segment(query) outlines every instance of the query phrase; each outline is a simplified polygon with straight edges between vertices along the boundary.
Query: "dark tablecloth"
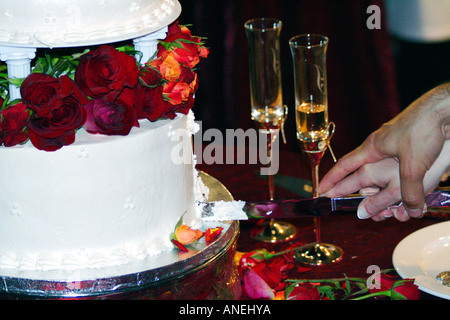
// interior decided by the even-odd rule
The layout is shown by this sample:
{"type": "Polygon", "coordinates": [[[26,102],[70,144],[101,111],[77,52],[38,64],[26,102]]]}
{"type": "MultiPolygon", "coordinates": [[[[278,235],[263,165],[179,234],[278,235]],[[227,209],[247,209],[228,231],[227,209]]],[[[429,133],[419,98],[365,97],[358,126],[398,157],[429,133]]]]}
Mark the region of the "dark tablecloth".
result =
{"type": "MultiPolygon", "coordinates": [[[[340,246],[345,252],[342,260],[334,264],[314,267],[310,270],[297,275],[301,278],[310,279],[342,277],[346,275],[350,277],[367,277],[372,274],[367,272],[367,268],[372,265],[378,266],[381,270],[393,268],[392,257],[394,249],[402,239],[417,230],[436,223],[442,222],[444,218],[428,215],[420,219],[411,219],[406,222],[401,222],[393,218],[380,222],[375,222],[370,219],[366,220],[357,219],[356,212],[346,214],[321,217],[321,235],[322,241],[340,246]]],[[[268,200],[267,182],[264,177],[259,174],[260,165],[238,164],[204,164],[198,164],[197,168],[211,175],[220,181],[231,193],[235,200],[268,200]]],[[[304,192],[301,182],[310,182],[310,172],[307,159],[301,151],[297,152],[286,150],[280,150],[280,167],[276,177],[277,184],[276,191],[276,198],[281,199],[297,197],[304,192]],[[297,193],[292,188],[292,182],[300,182],[297,193]],[[287,190],[279,185],[285,186],[287,190]]],[[[269,250],[280,251],[299,242],[307,243],[315,241],[313,218],[306,217],[288,220],[297,226],[297,233],[295,237],[285,242],[273,244],[256,241],[249,236],[249,231],[254,227],[255,223],[251,221],[241,222],[241,230],[237,250],[247,252],[265,247],[269,250]]],[[[322,174],[333,165],[330,154],[325,154],[321,170],[322,174]]],[[[428,294],[422,293],[421,299],[438,299],[428,294]]]]}

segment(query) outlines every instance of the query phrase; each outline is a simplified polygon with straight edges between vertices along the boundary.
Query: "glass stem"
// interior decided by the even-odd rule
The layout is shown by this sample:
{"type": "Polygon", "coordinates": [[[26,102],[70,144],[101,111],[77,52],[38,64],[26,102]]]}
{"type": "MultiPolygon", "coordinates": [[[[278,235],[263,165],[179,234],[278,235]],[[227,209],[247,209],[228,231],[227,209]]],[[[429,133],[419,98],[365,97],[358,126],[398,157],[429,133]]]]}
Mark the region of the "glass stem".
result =
{"type": "MultiPolygon", "coordinates": [[[[317,197],[318,196],[317,189],[319,182],[319,163],[315,163],[317,164],[312,164],[312,177],[313,193],[313,197],[317,197]]],[[[315,229],[316,243],[319,244],[321,243],[321,239],[320,234],[321,236],[320,229],[320,218],[315,216],[314,221],[315,229]]]]}
{"type": "MultiPolygon", "coordinates": [[[[270,200],[274,200],[275,196],[275,191],[274,176],[271,171],[270,173],[269,171],[268,180],[269,194],[269,198],[270,200]]],[[[267,135],[267,156],[269,160],[269,165],[270,167],[273,159],[272,148],[272,135],[270,131],[269,131],[267,135]]],[[[275,221],[274,219],[270,219],[269,224],[271,230],[275,229],[275,221]]]]}
{"type": "MultiPolygon", "coordinates": [[[[323,156],[323,152],[321,153],[311,153],[309,154],[311,166],[312,176],[312,193],[313,197],[318,197],[319,195],[317,191],[320,179],[319,176],[319,166],[322,156],[323,156]]],[[[321,243],[320,221],[320,217],[315,217],[314,220],[315,229],[316,243],[319,244],[321,243]]]]}
{"type": "MultiPolygon", "coordinates": [[[[269,170],[271,170],[271,166],[273,158],[272,149],[272,142],[273,136],[272,138],[272,133],[269,131],[267,135],[267,155],[269,162],[269,170]]],[[[275,191],[274,176],[272,172],[269,172],[268,177],[269,196],[270,200],[274,200],[275,196],[275,191]]]]}

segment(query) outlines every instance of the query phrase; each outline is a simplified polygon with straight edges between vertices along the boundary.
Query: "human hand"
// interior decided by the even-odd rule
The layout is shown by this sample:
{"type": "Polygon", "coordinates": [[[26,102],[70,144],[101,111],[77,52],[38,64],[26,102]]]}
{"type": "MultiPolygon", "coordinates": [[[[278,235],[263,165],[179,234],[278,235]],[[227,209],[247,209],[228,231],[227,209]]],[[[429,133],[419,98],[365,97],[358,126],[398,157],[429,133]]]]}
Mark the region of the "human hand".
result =
{"type": "MultiPolygon", "coordinates": [[[[367,179],[364,169],[370,172],[374,169],[365,165],[374,164],[384,159],[390,159],[396,161],[398,166],[399,185],[395,187],[400,190],[403,206],[409,217],[422,217],[424,208],[424,192],[423,188],[425,175],[439,156],[446,140],[450,138],[450,84],[446,84],[432,90],[418,99],[400,114],[369,136],[362,145],[342,158],[338,162],[323,178],[318,188],[319,194],[336,194],[336,185],[347,178],[351,173],[358,172],[350,181],[354,184],[363,182],[356,179],[367,179]]],[[[385,166],[392,170],[394,163],[390,161],[379,164],[380,168],[385,166]]],[[[381,173],[379,179],[385,178],[389,173],[392,177],[391,171],[381,173]]],[[[392,186],[383,192],[383,194],[389,191],[396,193],[392,186]]],[[[369,201],[369,208],[373,198],[369,201]]],[[[371,210],[370,215],[375,213],[371,210]]]]}
{"type": "MultiPolygon", "coordinates": [[[[400,185],[399,164],[394,158],[386,158],[374,163],[369,163],[364,165],[344,179],[340,181],[329,191],[322,196],[336,197],[357,192],[368,195],[370,195],[359,204],[357,213],[359,218],[364,219],[371,218],[375,221],[380,221],[392,216],[396,218],[400,221],[407,221],[410,217],[403,204],[400,185]]],[[[425,174],[422,187],[423,193],[426,194],[433,190],[438,184],[441,178],[448,169],[450,164],[450,140],[445,142],[444,146],[440,154],[429,170],[425,174]]],[[[418,218],[426,212],[425,207],[421,215],[415,217],[418,218]]]]}

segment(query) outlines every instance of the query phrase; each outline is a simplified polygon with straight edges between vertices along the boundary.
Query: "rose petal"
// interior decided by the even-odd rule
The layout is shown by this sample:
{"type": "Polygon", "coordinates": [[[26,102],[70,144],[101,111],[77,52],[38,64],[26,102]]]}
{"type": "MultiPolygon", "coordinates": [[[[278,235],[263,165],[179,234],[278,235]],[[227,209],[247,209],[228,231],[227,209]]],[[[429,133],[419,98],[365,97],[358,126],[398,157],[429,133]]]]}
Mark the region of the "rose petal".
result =
{"type": "Polygon", "coordinates": [[[190,244],[191,243],[199,239],[203,234],[200,230],[191,229],[188,225],[182,225],[177,228],[175,232],[175,236],[178,242],[184,245],[190,244]]]}
{"type": "Polygon", "coordinates": [[[244,274],[243,278],[244,286],[244,291],[246,292],[247,296],[253,299],[265,298],[270,299],[274,299],[274,291],[270,287],[256,272],[251,269],[247,269],[244,274]]]}

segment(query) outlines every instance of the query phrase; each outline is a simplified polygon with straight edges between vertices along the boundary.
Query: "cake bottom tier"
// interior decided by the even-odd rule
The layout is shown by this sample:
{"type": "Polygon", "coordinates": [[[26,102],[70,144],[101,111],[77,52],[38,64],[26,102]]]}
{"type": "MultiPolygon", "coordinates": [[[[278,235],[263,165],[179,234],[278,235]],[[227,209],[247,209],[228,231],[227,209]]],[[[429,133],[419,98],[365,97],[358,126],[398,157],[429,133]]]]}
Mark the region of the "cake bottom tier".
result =
{"type": "MultiPolygon", "coordinates": [[[[241,296],[240,280],[234,258],[239,230],[238,222],[232,222],[218,240],[200,251],[195,247],[189,248],[189,252],[174,252],[178,255],[178,261],[162,267],[124,275],[87,280],[40,280],[9,277],[3,276],[0,286],[0,299],[5,300],[56,299],[78,299],[93,300],[97,299],[144,300],[195,300],[216,299],[220,300],[237,299],[241,296]]],[[[168,258],[163,255],[161,259],[168,258]]]]}

